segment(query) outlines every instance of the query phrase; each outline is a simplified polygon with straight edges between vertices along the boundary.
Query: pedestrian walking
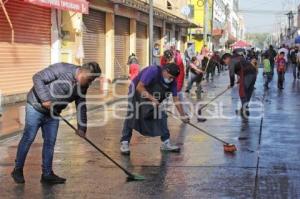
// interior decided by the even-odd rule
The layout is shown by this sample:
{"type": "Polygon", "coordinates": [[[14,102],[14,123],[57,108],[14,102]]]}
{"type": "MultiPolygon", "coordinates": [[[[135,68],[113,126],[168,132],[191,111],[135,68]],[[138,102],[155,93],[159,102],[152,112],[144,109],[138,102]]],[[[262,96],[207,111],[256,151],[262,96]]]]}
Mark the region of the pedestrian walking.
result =
{"type": "Polygon", "coordinates": [[[194,47],[193,43],[189,42],[187,45],[187,49],[185,50],[184,54],[186,65],[186,78],[188,78],[190,69],[189,66],[190,68],[190,64],[192,57],[196,56],[194,49],[194,47]]]}
{"type": "Polygon", "coordinates": [[[256,71],[256,73],[257,75],[259,71],[258,70],[258,61],[257,63],[258,59],[257,61],[257,56],[254,56],[250,58],[250,63],[252,64],[256,71]]]}
{"type": "Polygon", "coordinates": [[[295,47],[291,53],[290,58],[291,61],[291,65],[293,69],[293,75],[295,81],[297,77],[297,74],[298,62],[297,55],[299,51],[298,52],[298,47],[295,47]]]}
{"type": "Polygon", "coordinates": [[[138,60],[135,54],[133,52],[128,58],[128,63],[127,63],[129,66],[129,74],[130,80],[132,80],[138,75],[140,68],[139,63],[138,65],[138,60]]]}
{"type": "Polygon", "coordinates": [[[284,89],[283,84],[284,84],[285,72],[287,68],[287,63],[285,59],[285,54],[286,53],[282,52],[278,55],[277,62],[276,60],[277,65],[278,81],[278,89],[284,89]]]}
{"type": "Polygon", "coordinates": [[[284,55],[284,58],[286,63],[288,63],[289,59],[288,60],[289,52],[289,51],[286,45],[284,44],[283,44],[278,51],[278,55],[282,53],[283,51],[284,55]]]}
{"type": "Polygon", "coordinates": [[[184,111],[182,105],[179,101],[177,93],[177,84],[175,79],[177,78],[180,72],[178,66],[174,63],[169,63],[162,67],[158,66],[151,66],[144,68],[132,82],[129,89],[128,106],[127,116],[125,120],[122,132],[121,145],[120,150],[123,155],[130,155],[130,150],[129,146],[133,129],[137,131],[142,135],[151,137],[160,136],[162,141],[161,150],[169,152],[179,152],[180,148],[176,145],[172,145],[170,141],[170,134],[167,123],[167,115],[160,105],[168,96],[170,94],[172,94],[174,103],[181,117],[183,122],[189,122],[189,118],[184,111]]]}
{"type": "Polygon", "coordinates": [[[59,119],[54,116],[60,114],[62,110],[66,108],[68,104],[74,101],[77,107],[78,133],[80,136],[84,137],[86,133],[87,115],[85,96],[90,83],[100,76],[101,71],[99,66],[96,62],[91,62],[80,67],[72,64],[63,63],[59,63],[51,65],[47,68],[37,73],[33,77],[33,86],[27,96],[25,123],[23,134],[18,146],[15,162],[15,167],[11,175],[16,183],[25,183],[23,172],[23,169],[28,152],[36,136],[39,129],[41,128],[44,141],[42,153],[42,170],[41,181],[42,183],[53,184],[65,183],[66,179],[58,176],[53,172],[52,165],[55,145],[59,123],[59,119]]]}
{"type": "Polygon", "coordinates": [[[300,52],[298,49],[297,58],[297,78],[300,79],[300,52]]]}
{"type": "Polygon", "coordinates": [[[265,82],[264,87],[267,89],[269,89],[269,84],[272,78],[272,69],[270,61],[269,54],[267,53],[264,54],[263,62],[264,72],[265,82]]]}
{"type": "Polygon", "coordinates": [[[214,63],[214,64],[217,69],[219,74],[221,73],[222,68],[220,62],[221,62],[221,58],[218,51],[215,51],[213,54],[212,58],[211,58],[214,63]]]}
{"type": "Polygon", "coordinates": [[[270,45],[268,50],[267,50],[265,54],[268,54],[266,55],[270,58],[269,59],[271,66],[271,71],[272,79],[274,74],[275,59],[277,54],[272,45],[270,45]]]}
{"type": "Polygon", "coordinates": [[[155,65],[159,65],[160,63],[160,45],[157,43],[155,43],[152,53],[152,55],[153,59],[152,57],[153,63],[151,64],[155,65]]]}

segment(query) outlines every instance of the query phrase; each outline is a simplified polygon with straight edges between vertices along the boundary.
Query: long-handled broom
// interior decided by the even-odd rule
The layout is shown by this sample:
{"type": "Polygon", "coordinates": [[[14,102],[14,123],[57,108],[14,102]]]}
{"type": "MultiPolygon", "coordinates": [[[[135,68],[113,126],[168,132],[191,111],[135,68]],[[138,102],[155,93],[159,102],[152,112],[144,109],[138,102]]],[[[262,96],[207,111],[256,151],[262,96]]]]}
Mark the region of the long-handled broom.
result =
{"type": "MultiPolygon", "coordinates": [[[[145,177],[141,175],[132,173],[130,172],[114,160],[107,154],[93,143],[92,141],[85,137],[82,137],[82,138],[95,148],[98,151],[108,159],[119,168],[127,175],[127,180],[130,181],[140,181],[145,180],[145,177]]],[[[78,136],[78,130],[66,119],[63,116],[59,115],[60,118],[70,127],[75,131],[78,136]]]]}
{"type": "MultiPolygon", "coordinates": [[[[213,138],[222,143],[223,143],[223,147],[225,152],[231,153],[235,153],[233,152],[237,151],[237,147],[233,144],[231,144],[211,134],[205,130],[199,127],[192,123],[188,122],[187,124],[191,126],[205,134],[213,138]]],[[[180,120],[180,119],[171,112],[169,111],[167,111],[168,113],[172,115],[175,119],[180,120]]]]}

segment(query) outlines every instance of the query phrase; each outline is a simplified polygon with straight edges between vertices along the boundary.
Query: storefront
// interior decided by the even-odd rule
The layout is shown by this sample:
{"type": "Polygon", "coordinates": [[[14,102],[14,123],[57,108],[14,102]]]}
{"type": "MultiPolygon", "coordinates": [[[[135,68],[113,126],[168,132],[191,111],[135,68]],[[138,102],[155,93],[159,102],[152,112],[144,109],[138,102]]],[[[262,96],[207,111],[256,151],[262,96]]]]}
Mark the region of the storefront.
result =
{"type": "Polygon", "coordinates": [[[58,49],[56,45],[60,39],[58,35],[60,35],[58,24],[58,10],[64,10],[83,13],[88,13],[88,3],[85,1],[61,0],[50,1],[38,0],[10,0],[6,1],[0,0],[0,58],[0,91],[5,103],[13,103],[18,101],[22,101],[26,99],[26,94],[32,86],[32,76],[37,72],[50,65],[54,60],[57,61],[60,59],[52,59],[54,52],[58,49]]]}
{"type": "Polygon", "coordinates": [[[105,13],[103,12],[92,9],[89,10],[89,15],[83,15],[83,22],[84,26],[83,31],[83,41],[84,57],[83,62],[86,63],[86,62],[95,61],[99,63],[101,67],[103,73],[105,74],[105,39],[105,13]]]}
{"type": "Polygon", "coordinates": [[[137,24],[136,31],[137,29],[136,36],[136,53],[139,63],[142,68],[148,65],[147,62],[148,64],[147,56],[148,48],[147,41],[148,43],[147,36],[147,24],[145,24],[141,22],[137,22],[137,24]]]}
{"type": "Polygon", "coordinates": [[[32,75],[50,64],[51,46],[51,9],[38,6],[27,3],[21,0],[9,0],[5,5],[7,15],[9,19],[6,16],[2,8],[0,10],[0,75],[0,88],[2,95],[6,96],[20,94],[28,92],[32,85],[32,75]],[[11,22],[11,27],[9,22],[9,21],[11,22]]]}
{"type": "Polygon", "coordinates": [[[129,55],[130,49],[130,19],[125,17],[117,16],[115,16],[115,32],[114,39],[115,47],[114,45],[115,52],[114,57],[115,55],[114,61],[115,59],[114,70],[114,75],[115,79],[123,78],[128,77],[127,60],[129,55]]]}
{"type": "Polygon", "coordinates": [[[154,26],[153,33],[153,37],[154,45],[156,43],[160,45],[161,43],[162,32],[160,27],[154,26]]]}

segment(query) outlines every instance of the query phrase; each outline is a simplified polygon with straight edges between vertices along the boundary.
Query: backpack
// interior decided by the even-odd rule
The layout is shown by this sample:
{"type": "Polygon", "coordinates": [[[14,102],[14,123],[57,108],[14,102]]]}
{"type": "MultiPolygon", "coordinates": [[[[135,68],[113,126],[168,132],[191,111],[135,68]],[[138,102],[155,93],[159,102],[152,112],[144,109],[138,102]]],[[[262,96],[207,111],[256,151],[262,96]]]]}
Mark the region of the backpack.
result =
{"type": "Polygon", "coordinates": [[[294,51],[291,53],[291,57],[289,58],[291,58],[291,62],[294,64],[298,63],[297,62],[297,53],[298,52],[294,51]]]}

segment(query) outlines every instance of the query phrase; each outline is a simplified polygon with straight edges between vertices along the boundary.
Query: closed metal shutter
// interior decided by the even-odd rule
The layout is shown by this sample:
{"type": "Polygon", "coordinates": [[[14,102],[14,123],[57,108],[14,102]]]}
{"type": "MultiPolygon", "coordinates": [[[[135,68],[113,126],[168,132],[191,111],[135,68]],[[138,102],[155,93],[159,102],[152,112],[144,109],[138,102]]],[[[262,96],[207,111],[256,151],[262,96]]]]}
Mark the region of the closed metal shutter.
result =
{"type": "Polygon", "coordinates": [[[157,42],[160,46],[161,42],[161,29],[162,28],[158,27],[155,26],[153,30],[153,39],[154,43],[152,46],[154,47],[155,42],[156,44],[157,42]]]}
{"type": "Polygon", "coordinates": [[[129,55],[130,45],[130,21],[129,19],[124,17],[116,16],[115,19],[115,61],[114,68],[115,78],[123,78],[128,77],[127,64],[127,59],[129,55]]]}
{"type": "Polygon", "coordinates": [[[15,34],[15,43],[11,44],[11,30],[1,7],[0,12],[0,78],[0,90],[4,96],[24,93],[28,92],[32,85],[32,78],[33,74],[49,65],[51,56],[51,10],[49,9],[23,2],[22,0],[10,0],[6,2],[5,6],[14,28],[15,34]]]}
{"type": "Polygon", "coordinates": [[[147,25],[143,23],[138,22],[137,25],[136,45],[136,53],[139,63],[140,67],[142,67],[142,68],[148,65],[147,56],[147,25]]]}
{"type": "Polygon", "coordinates": [[[103,12],[92,9],[89,10],[89,15],[83,15],[83,22],[85,26],[85,28],[83,34],[83,45],[85,58],[83,60],[84,63],[94,61],[98,62],[100,64],[102,72],[105,73],[105,13],[103,12]]]}

